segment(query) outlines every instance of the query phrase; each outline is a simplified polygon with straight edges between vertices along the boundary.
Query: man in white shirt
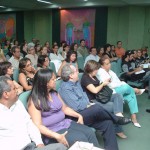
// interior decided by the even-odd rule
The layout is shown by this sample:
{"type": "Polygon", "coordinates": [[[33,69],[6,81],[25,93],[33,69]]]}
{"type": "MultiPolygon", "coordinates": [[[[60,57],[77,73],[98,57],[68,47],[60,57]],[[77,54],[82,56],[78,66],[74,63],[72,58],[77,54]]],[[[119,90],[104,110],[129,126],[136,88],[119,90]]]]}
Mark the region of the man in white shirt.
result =
{"type": "Polygon", "coordinates": [[[84,65],[85,67],[85,64],[88,62],[86,61],[92,60],[96,60],[94,61],[99,62],[99,58],[100,59],[98,55],[97,56],[97,51],[95,47],[91,47],[89,51],[91,53],[86,57],[84,65]]]}
{"type": "Polygon", "coordinates": [[[35,52],[35,48],[33,46],[29,45],[28,46],[28,53],[25,57],[29,58],[31,61],[33,66],[37,66],[37,62],[38,58],[37,54],[35,52]]]}
{"type": "Polygon", "coordinates": [[[20,48],[17,46],[13,46],[11,50],[13,54],[13,55],[8,61],[12,64],[13,68],[14,69],[18,69],[19,67],[19,61],[23,58],[20,54],[20,48]]]}
{"type": "Polygon", "coordinates": [[[53,52],[52,54],[51,52],[49,57],[52,63],[53,61],[54,64],[56,69],[56,73],[57,73],[62,63],[62,62],[64,59],[61,54],[58,53],[58,46],[57,45],[53,45],[52,50],[53,48],[53,52]]]}
{"type": "Polygon", "coordinates": [[[1,76],[0,79],[0,129],[0,148],[4,150],[57,150],[64,150],[66,149],[63,145],[59,144],[53,144],[45,146],[44,145],[42,141],[40,133],[36,126],[33,123],[29,115],[25,109],[21,101],[19,101],[16,93],[14,84],[11,79],[5,76],[1,76]],[[32,141],[33,143],[30,142],[32,141]]]}

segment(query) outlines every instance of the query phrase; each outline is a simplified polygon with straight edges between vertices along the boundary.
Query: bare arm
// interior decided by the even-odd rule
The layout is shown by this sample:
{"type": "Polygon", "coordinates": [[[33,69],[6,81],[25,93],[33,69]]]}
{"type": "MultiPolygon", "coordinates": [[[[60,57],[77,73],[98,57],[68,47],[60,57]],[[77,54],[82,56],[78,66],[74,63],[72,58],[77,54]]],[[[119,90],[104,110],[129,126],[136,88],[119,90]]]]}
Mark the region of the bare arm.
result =
{"type": "Polygon", "coordinates": [[[83,118],[80,114],[76,112],[65,104],[62,99],[60,95],[58,93],[58,96],[61,101],[63,105],[62,110],[66,115],[71,116],[77,118],[78,118],[78,122],[77,123],[83,124],[83,118]]]}
{"type": "Polygon", "coordinates": [[[54,138],[55,139],[59,142],[67,146],[69,146],[67,141],[65,137],[65,135],[68,133],[66,132],[62,134],[59,134],[50,130],[42,124],[42,121],[41,114],[40,110],[36,109],[32,100],[30,100],[28,104],[28,111],[31,116],[32,119],[34,123],[38,128],[42,134],[50,138],[54,138]]]}
{"type": "Polygon", "coordinates": [[[106,79],[103,83],[96,87],[92,84],[89,84],[86,88],[92,93],[97,94],[103,87],[104,86],[108,85],[110,83],[110,79],[107,80],[106,79]]]}
{"type": "Polygon", "coordinates": [[[19,76],[19,82],[25,90],[31,90],[32,88],[32,86],[30,85],[28,85],[26,78],[26,76],[22,73],[20,73],[19,76]]]}

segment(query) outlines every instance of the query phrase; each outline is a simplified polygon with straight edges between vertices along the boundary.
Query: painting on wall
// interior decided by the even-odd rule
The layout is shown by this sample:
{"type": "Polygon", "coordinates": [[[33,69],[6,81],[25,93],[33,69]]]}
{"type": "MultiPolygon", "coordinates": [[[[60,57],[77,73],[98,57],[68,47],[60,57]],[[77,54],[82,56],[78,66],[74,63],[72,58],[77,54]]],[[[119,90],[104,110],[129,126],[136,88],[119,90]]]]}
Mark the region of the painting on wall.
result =
{"type": "Polygon", "coordinates": [[[62,10],[60,11],[61,17],[61,37],[61,41],[63,40],[67,41],[68,44],[74,43],[74,42],[79,44],[80,43],[80,39],[85,39],[86,45],[88,47],[90,47],[94,45],[94,37],[95,19],[95,9],[84,9],[80,10],[62,10]]]}
{"type": "Polygon", "coordinates": [[[7,39],[9,40],[15,38],[16,36],[16,15],[14,14],[0,14],[0,42],[2,42],[2,43],[7,39]]]}

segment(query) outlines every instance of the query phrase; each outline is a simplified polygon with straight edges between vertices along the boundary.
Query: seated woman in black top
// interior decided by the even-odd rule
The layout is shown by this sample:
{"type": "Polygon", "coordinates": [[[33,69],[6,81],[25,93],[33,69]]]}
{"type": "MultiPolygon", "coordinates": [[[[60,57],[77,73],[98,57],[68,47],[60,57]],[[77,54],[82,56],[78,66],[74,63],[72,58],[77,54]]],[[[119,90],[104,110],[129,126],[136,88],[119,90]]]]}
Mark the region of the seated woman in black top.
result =
{"type": "MultiPolygon", "coordinates": [[[[96,94],[105,86],[109,84],[110,81],[108,80],[104,81],[101,85],[100,82],[95,75],[97,74],[99,67],[100,69],[100,64],[97,62],[93,60],[89,60],[86,64],[84,69],[84,73],[81,79],[81,85],[83,89],[83,91],[85,91],[90,101],[98,104],[105,108],[108,111],[110,111],[110,108],[106,106],[104,106],[108,104],[103,104],[103,105],[99,102],[97,102],[96,98],[96,94]]],[[[110,102],[114,103],[113,104],[113,112],[116,116],[120,116],[123,117],[123,98],[120,94],[114,93],[116,94],[112,94],[110,102]]],[[[117,135],[122,138],[126,138],[126,137],[122,131],[123,130],[119,127],[120,128],[119,131],[117,126],[116,131],[117,135]]]]}

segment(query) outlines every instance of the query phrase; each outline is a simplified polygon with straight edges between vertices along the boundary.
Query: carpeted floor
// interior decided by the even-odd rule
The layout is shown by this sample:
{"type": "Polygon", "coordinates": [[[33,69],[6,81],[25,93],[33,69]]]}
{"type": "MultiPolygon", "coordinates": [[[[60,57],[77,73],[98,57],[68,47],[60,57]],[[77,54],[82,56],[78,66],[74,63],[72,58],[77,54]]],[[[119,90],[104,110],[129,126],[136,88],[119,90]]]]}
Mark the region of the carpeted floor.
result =
{"type": "MultiPolygon", "coordinates": [[[[127,139],[120,139],[118,136],[117,139],[119,147],[119,150],[150,150],[150,113],[148,113],[144,110],[147,108],[150,108],[150,99],[146,98],[149,96],[145,93],[141,94],[143,95],[137,96],[137,98],[139,109],[139,113],[137,114],[137,118],[139,122],[142,127],[140,128],[135,127],[132,123],[128,124],[129,125],[124,125],[123,128],[124,132],[127,137],[127,139]]],[[[129,109],[127,104],[125,104],[124,109],[124,116],[129,117],[130,117],[129,109]]],[[[102,138],[102,137],[97,134],[98,136],[99,142],[100,140],[100,145],[103,145],[102,138]]]]}
{"type": "MultiPolygon", "coordinates": [[[[150,99],[146,98],[149,96],[145,93],[141,94],[143,95],[137,96],[137,98],[139,109],[139,113],[137,115],[138,120],[140,124],[142,127],[140,128],[134,127],[132,123],[127,125],[123,126],[124,132],[127,136],[129,138],[125,139],[121,139],[117,138],[118,140],[119,150],[150,150],[150,113],[148,113],[144,110],[147,108],[150,108],[150,99]]],[[[126,104],[125,103],[124,114],[126,116],[130,116],[128,109],[128,105],[126,104]]]]}

